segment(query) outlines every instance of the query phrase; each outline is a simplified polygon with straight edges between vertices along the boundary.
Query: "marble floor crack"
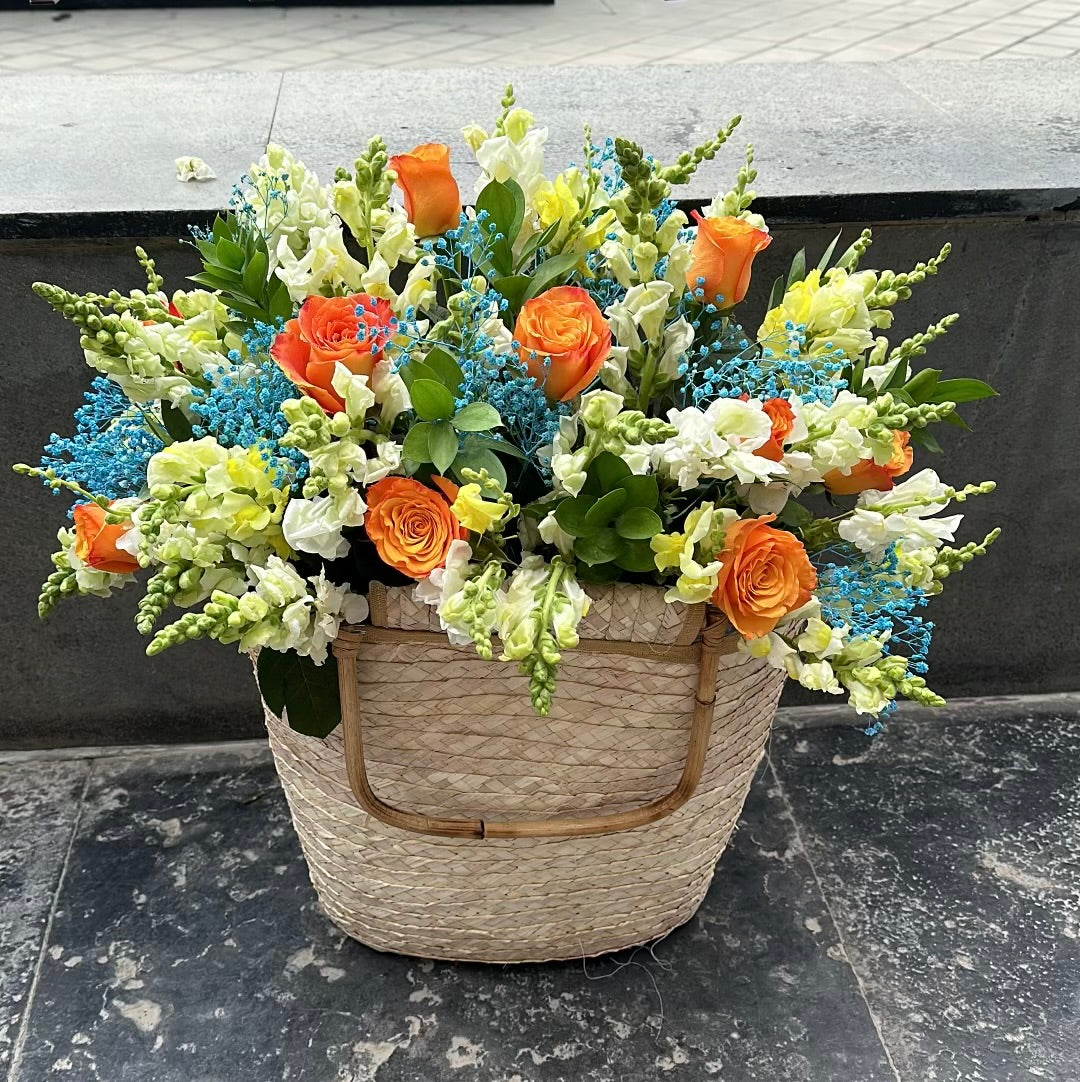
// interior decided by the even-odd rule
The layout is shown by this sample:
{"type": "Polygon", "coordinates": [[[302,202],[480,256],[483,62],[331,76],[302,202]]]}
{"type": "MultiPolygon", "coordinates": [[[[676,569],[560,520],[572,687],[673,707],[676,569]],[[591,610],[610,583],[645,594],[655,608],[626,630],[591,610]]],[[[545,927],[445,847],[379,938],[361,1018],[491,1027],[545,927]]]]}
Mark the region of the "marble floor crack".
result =
{"type": "Polygon", "coordinates": [[[880,1021],[871,1005],[861,976],[851,961],[840,925],[813,860],[803,841],[801,829],[785,787],[775,767],[771,754],[768,758],[769,769],[788,817],[798,845],[806,860],[828,916],[835,930],[845,959],[853,975],[860,996],[866,1008],[868,1016],[880,1042],[883,1054],[894,1077],[897,1082],[904,1082],[885,1040],[880,1021]]]}
{"type": "Polygon", "coordinates": [[[88,760],[76,810],[65,851],[64,857],[54,890],[42,935],[40,947],[22,1011],[19,1027],[13,1047],[11,1061],[6,1082],[18,1082],[23,1052],[29,1032],[30,1020],[44,962],[49,946],[56,914],[67,875],[82,816],[89,787],[94,768],[93,760],[88,760]]]}

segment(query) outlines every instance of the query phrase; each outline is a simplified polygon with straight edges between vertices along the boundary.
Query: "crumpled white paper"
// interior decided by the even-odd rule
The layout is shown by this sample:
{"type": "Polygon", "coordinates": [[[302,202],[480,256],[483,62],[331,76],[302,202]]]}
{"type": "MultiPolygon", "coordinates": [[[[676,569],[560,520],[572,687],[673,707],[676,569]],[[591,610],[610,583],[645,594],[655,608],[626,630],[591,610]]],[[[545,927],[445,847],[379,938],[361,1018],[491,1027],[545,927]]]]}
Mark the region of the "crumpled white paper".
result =
{"type": "Polygon", "coordinates": [[[204,160],[195,156],[180,157],[175,160],[176,178],[179,182],[196,181],[204,181],[216,179],[216,174],[204,160]]]}

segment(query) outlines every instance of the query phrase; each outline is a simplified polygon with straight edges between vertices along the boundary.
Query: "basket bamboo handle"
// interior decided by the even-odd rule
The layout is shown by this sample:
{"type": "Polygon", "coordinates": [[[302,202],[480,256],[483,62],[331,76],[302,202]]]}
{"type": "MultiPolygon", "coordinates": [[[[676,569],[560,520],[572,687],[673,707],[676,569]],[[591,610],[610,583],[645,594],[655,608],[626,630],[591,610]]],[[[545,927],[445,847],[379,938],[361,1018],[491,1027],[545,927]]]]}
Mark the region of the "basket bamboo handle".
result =
{"type": "MultiPolygon", "coordinates": [[[[699,666],[687,753],[678,784],[666,795],[631,810],[610,814],[509,821],[434,817],[397,808],[383,801],[372,789],[367,774],[363,742],[361,710],[354,662],[359,648],[359,639],[338,640],[333,647],[339,661],[339,682],[346,765],[351,788],[360,806],[371,816],[388,825],[418,834],[457,838],[560,838],[607,834],[631,829],[663,819],[681,807],[694,793],[703,772],[712,727],[721,641],[726,630],[721,622],[710,620],[700,635],[699,666]]],[[[588,649],[585,641],[579,648],[588,649]]],[[[400,632],[404,639],[410,633],[400,632]]]]}

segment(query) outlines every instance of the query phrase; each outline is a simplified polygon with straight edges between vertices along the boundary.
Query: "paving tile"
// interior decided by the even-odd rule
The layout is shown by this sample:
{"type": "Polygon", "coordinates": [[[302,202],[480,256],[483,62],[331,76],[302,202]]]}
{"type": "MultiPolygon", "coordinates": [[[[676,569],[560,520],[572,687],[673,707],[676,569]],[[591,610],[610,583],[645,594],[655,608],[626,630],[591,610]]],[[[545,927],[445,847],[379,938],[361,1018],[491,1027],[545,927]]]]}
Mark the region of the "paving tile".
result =
{"type": "Polygon", "coordinates": [[[503,1082],[628,1082],[665,1077],[733,1082],[896,1082],[776,789],[761,776],[734,841],[700,914],[649,951],[580,963],[517,967],[435,964],[372,952],[339,934],[318,912],[271,767],[258,761],[171,758],[101,769],[89,794],[41,976],[18,1082],[39,1082],[54,1075],[70,1082],[272,1082],[275,1078],[295,1082],[448,1082],[471,1078],[503,1082]]]}
{"type": "Polygon", "coordinates": [[[930,720],[895,725],[871,742],[854,730],[778,731],[773,742],[773,760],[801,827],[801,835],[839,925],[847,955],[860,976],[901,1079],[912,1082],[956,1080],[1075,1082],[1080,1053],[1080,792],[1080,716],[1074,713],[1043,721],[940,723],[930,720]]]}
{"type": "Polygon", "coordinates": [[[75,823],[87,771],[85,762],[16,764],[0,764],[0,1069],[5,1071],[10,1064],[28,994],[40,956],[46,927],[75,823]]]}

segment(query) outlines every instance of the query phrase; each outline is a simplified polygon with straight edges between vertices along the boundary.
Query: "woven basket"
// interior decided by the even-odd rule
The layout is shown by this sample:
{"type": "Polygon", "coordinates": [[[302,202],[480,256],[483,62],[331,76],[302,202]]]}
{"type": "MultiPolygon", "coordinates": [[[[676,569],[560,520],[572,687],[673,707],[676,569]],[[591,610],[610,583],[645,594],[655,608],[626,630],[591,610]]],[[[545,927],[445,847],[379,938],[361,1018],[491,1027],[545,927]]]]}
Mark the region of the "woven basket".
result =
{"type": "Polygon", "coordinates": [[[431,608],[414,603],[409,589],[373,590],[371,626],[343,628],[335,645],[341,681],[343,724],[325,740],[303,737],[267,710],[270,742],[315,889],[328,916],[345,932],[374,948],[430,958],[491,962],[543,961],[597,955],[650,941],[686,921],[699,906],[742,807],[772,721],[784,675],[736,650],[734,631],[706,606],[668,605],[659,589],[618,584],[590,589],[592,609],[580,628],[582,644],[564,653],[550,717],[536,717],[517,664],[482,661],[469,649],[449,645],[431,608]]]}

